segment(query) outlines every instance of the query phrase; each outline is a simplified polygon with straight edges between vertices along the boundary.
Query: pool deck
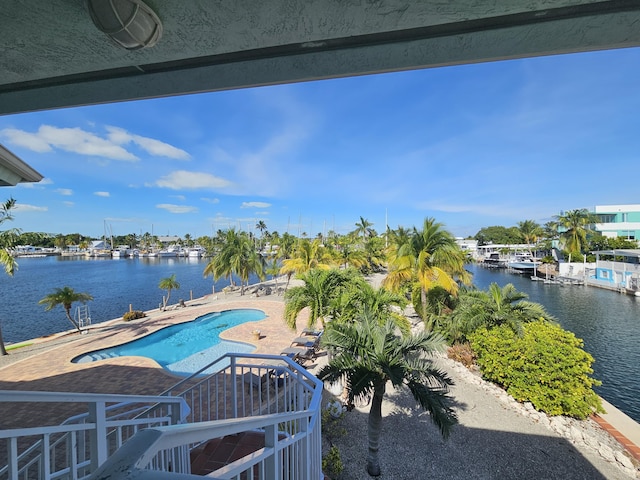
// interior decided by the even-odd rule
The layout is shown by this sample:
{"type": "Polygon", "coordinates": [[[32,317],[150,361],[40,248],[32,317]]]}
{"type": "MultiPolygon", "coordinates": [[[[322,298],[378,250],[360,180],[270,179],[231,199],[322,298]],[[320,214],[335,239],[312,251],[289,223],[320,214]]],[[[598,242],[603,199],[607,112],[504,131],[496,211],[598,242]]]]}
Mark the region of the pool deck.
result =
{"type": "MultiPolygon", "coordinates": [[[[257,347],[254,353],[277,354],[289,345],[298,333],[289,329],[283,322],[284,303],[281,297],[259,297],[218,294],[187,302],[184,308],[150,311],[145,318],[127,322],[120,319],[94,325],[84,334],[68,332],[33,341],[33,345],[10,352],[11,361],[21,357],[18,361],[0,363],[0,390],[50,391],[123,394],[157,395],[184,378],[172,374],[158,365],[155,361],[144,357],[127,357],[113,358],[87,363],[71,363],[72,359],[78,355],[99,349],[115,346],[135,339],[167,326],[192,320],[207,313],[231,309],[250,308],[262,310],[267,315],[266,319],[239,325],[223,332],[221,338],[253,344],[257,347]],[[260,329],[260,340],[254,340],[252,331],[260,329]]],[[[0,403],[0,429],[17,428],[43,424],[43,415],[33,411],[34,405],[25,406],[24,410],[11,405],[11,411],[3,411],[10,406],[0,403]]],[[[69,416],[69,412],[48,412],[47,424],[57,424],[69,416]]],[[[298,330],[305,326],[308,316],[301,315],[298,330]]]]}

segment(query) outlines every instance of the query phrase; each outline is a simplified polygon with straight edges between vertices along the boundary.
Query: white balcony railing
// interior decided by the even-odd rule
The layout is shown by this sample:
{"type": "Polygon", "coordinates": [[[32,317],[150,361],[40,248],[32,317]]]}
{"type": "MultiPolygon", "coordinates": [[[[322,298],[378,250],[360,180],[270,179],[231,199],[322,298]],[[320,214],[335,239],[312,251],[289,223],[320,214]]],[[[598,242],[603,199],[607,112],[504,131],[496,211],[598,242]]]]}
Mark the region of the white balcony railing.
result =
{"type": "Polygon", "coordinates": [[[30,392],[1,392],[0,402],[26,402],[87,403],[88,412],[71,418],[62,425],[0,431],[0,439],[6,439],[4,452],[0,442],[0,454],[6,457],[6,465],[0,468],[0,480],[112,478],[192,478],[189,452],[213,439],[241,432],[262,432],[265,440],[264,447],[209,474],[213,478],[229,479],[242,477],[265,479],[322,479],[320,407],[323,384],[304,369],[287,358],[272,355],[228,354],[157,397],[141,396],[30,392]],[[120,468],[126,464],[127,477],[120,468]]]}
{"type": "MultiPolygon", "coordinates": [[[[49,404],[85,404],[88,412],[70,418],[61,425],[46,425],[47,418],[42,418],[42,426],[4,430],[0,431],[0,460],[0,480],[61,479],[84,479],[140,429],[159,426],[178,424],[187,409],[183,399],[160,396],[141,396],[43,392],[1,391],[0,402],[17,404],[27,402],[43,407],[49,404]],[[153,407],[151,415],[139,416],[153,407]]],[[[48,410],[39,407],[33,414],[41,415],[48,410]]]]}

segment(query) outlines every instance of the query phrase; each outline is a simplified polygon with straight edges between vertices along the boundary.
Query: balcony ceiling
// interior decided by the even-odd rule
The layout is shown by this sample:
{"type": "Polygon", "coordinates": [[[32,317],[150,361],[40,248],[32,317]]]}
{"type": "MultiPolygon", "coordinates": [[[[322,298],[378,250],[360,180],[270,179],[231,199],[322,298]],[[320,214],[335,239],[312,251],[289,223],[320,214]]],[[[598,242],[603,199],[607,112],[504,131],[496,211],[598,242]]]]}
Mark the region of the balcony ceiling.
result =
{"type": "Polygon", "coordinates": [[[640,46],[640,2],[633,0],[592,1],[586,0],[275,0],[266,3],[253,0],[147,0],[163,23],[163,36],[155,47],[130,52],[115,45],[93,25],[83,0],[19,0],[4,2],[0,14],[0,115],[64,107],[357,75],[563,53],[640,46]]]}

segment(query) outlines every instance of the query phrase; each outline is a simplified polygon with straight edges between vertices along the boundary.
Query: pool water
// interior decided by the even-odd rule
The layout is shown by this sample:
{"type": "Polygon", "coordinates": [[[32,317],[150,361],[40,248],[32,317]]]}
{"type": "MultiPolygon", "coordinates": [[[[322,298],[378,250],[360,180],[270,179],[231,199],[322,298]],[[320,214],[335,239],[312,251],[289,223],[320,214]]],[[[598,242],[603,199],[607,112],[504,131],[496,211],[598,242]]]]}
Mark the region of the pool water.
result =
{"type": "Polygon", "coordinates": [[[164,328],[142,338],[121,345],[87,353],[73,359],[73,363],[85,363],[110,358],[125,356],[142,356],[153,359],[164,368],[176,374],[185,375],[192,374],[228,352],[249,353],[256,349],[252,345],[221,340],[219,334],[223,331],[246,322],[257,321],[267,318],[263,311],[252,309],[238,309],[210,313],[197,318],[192,321],[174,325],[164,328]]]}

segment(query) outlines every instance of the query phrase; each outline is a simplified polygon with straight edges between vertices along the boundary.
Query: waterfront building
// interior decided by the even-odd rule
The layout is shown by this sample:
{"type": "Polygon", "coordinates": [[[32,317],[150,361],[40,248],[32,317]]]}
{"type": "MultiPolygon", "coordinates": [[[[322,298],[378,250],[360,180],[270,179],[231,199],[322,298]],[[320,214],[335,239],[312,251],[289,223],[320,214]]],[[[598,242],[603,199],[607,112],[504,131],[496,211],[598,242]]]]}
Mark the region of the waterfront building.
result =
{"type": "Polygon", "coordinates": [[[640,204],[630,204],[626,205],[609,205],[595,206],[593,213],[598,219],[598,223],[593,225],[594,229],[606,237],[613,238],[621,237],[630,240],[640,241],[640,204]]]}
{"type": "Polygon", "coordinates": [[[596,257],[595,269],[590,277],[589,282],[601,286],[640,295],[640,249],[606,250],[592,252],[596,257]]]}

